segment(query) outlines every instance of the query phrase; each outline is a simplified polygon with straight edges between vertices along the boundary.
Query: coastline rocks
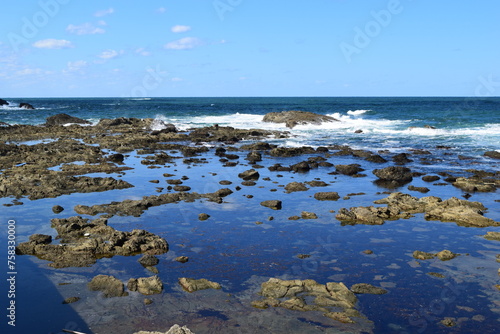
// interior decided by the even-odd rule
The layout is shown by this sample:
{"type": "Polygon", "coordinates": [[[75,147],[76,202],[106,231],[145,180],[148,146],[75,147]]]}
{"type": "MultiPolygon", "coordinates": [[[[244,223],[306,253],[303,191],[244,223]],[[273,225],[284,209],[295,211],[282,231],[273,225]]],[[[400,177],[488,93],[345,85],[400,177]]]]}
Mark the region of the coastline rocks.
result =
{"type": "Polygon", "coordinates": [[[487,157],[494,159],[500,159],[500,152],[498,151],[488,151],[483,154],[486,158],[487,157]]]}
{"type": "Polygon", "coordinates": [[[282,201],[278,200],[267,200],[262,202],[261,201],[260,205],[270,208],[274,210],[281,210],[282,206],[282,201]]]}
{"type": "Polygon", "coordinates": [[[368,207],[351,207],[349,210],[345,208],[341,208],[336,215],[336,219],[347,225],[363,224],[368,225],[381,225],[385,223],[385,219],[392,219],[398,216],[399,211],[392,211],[388,208],[382,207],[375,207],[372,206],[368,207]]]}
{"type": "Polygon", "coordinates": [[[132,278],[128,280],[127,287],[129,290],[134,292],[136,291],[144,295],[150,295],[157,294],[161,293],[163,289],[163,285],[160,279],[156,275],[151,277],[144,277],[136,279],[132,278]]]}
{"type": "Polygon", "coordinates": [[[263,121],[264,122],[281,123],[285,123],[286,127],[292,128],[298,125],[311,124],[316,125],[320,125],[325,122],[334,122],[339,120],[332,117],[309,112],[293,110],[292,111],[272,112],[269,113],[264,116],[263,121]]]}
{"type": "Polygon", "coordinates": [[[487,173],[476,171],[475,175],[469,178],[461,177],[457,178],[452,185],[464,191],[469,192],[494,192],[500,184],[499,173],[487,173]]]}
{"type": "Polygon", "coordinates": [[[195,334],[185,326],[181,327],[179,325],[175,324],[166,332],[165,333],[163,332],[153,331],[155,332],[147,331],[142,331],[136,332],[133,334],[195,334]]]}
{"type": "Polygon", "coordinates": [[[483,234],[483,238],[488,239],[486,240],[491,240],[500,241],[500,232],[490,232],[492,231],[486,233],[488,234],[484,235],[483,234]]]}
{"type": "Polygon", "coordinates": [[[52,262],[48,265],[55,268],[74,267],[83,267],[92,265],[101,257],[111,257],[117,255],[128,256],[143,253],[153,255],[162,254],[168,252],[168,244],[165,239],[144,230],[136,229],[130,232],[121,232],[107,225],[107,219],[101,218],[91,221],[78,216],[65,219],[51,219],[52,225],[58,233],[57,239],[60,239],[60,244],[51,244],[51,237],[42,235],[33,235],[28,242],[20,243],[16,248],[16,255],[34,255],[40,258],[52,262]]]}
{"type": "Polygon", "coordinates": [[[341,174],[351,176],[357,175],[355,176],[362,176],[358,174],[358,173],[365,170],[358,164],[351,164],[347,165],[335,165],[336,171],[341,174]]]}
{"type": "Polygon", "coordinates": [[[182,277],[184,278],[179,278],[179,283],[185,291],[190,292],[190,293],[196,291],[208,289],[221,289],[221,287],[219,283],[208,281],[210,280],[204,279],[196,279],[188,278],[182,277]]]}
{"type": "Polygon", "coordinates": [[[458,256],[461,255],[452,252],[448,250],[444,250],[434,254],[433,253],[429,253],[417,250],[413,252],[412,256],[416,259],[423,260],[432,259],[437,257],[439,260],[443,261],[447,261],[453,259],[458,256]]]}
{"type": "Polygon", "coordinates": [[[64,113],[63,113],[48,117],[46,120],[45,126],[55,126],[69,124],[71,123],[76,124],[91,124],[90,122],[76,117],[74,117],[64,113]]]}
{"type": "Polygon", "coordinates": [[[112,276],[102,275],[96,275],[87,285],[90,291],[102,291],[102,295],[106,298],[128,296],[128,292],[124,292],[124,284],[118,279],[112,276]]]}
{"type": "Polygon", "coordinates": [[[35,110],[35,109],[31,104],[27,103],[23,103],[25,102],[19,104],[19,108],[31,110],[35,110]]]}
{"type": "Polygon", "coordinates": [[[259,171],[258,173],[255,169],[251,169],[238,174],[238,177],[241,178],[246,181],[253,180],[258,180],[260,176],[259,171]]]}
{"type": "Polygon", "coordinates": [[[0,106],[6,105],[10,105],[9,104],[6,100],[2,99],[0,99],[0,106]]]}
{"type": "Polygon", "coordinates": [[[159,263],[159,259],[153,255],[149,254],[146,254],[139,259],[138,262],[145,267],[154,266],[158,264],[159,263]]]}

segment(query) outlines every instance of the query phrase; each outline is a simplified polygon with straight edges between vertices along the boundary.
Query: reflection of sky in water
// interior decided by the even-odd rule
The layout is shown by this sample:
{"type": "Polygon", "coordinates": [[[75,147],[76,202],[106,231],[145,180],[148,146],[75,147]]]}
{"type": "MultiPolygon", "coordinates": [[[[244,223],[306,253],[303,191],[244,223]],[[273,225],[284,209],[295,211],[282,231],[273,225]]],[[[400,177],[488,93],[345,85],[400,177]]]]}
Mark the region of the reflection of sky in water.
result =
{"type": "MultiPolygon", "coordinates": [[[[160,256],[159,275],[165,286],[164,294],[151,297],[156,301],[150,307],[151,311],[138,311],[143,325],[153,322],[157,310],[170,309],[176,317],[163,316],[165,322],[181,319],[196,324],[195,319],[212,318],[230,323],[246,312],[247,317],[257,310],[248,307],[249,301],[257,299],[258,286],[270,277],[313,279],[319,282],[342,281],[348,286],[357,283],[368,283],[386,288],[390,292],[384,296],[359,295],[358,309],[376,324],[376,332],[401,331],[414,332],[426,325],[426,332],[437,332],[444,330],[435,324],[446,316],[470,318],[459,327],[462,332],[472,332],[480,325],[484,332],[494,328],[498,314],[490,311],[491,301],[499,296],[492,286],[498,283],[496,254],[500,253],[500,243],[481,239],[486,229],[458,227],[455,223],[427,222],[420,213],[408,220],[390,221],[381,226],[341,226],[332,212],[344,207],[373,205],[373,200],[386,197],[385,190],[374,185],[369,163],[347,157],[333,157],[328,160],[336,164],[359,163],[368,169],[366,178],[356,178],[340,175],[327,175],[332,169],[320,168],[304,175],[258,169],[261,177],[256,186],[244,187],[235,175],[251,167],[241,165],[231,168],[219,168],[218,157],[205,156],[211,164],[188,165],[179,160],[169,168],[147,169],[133,153],[130,158],[136,165],[134,171],[126,171],[122,179],[138,186],[134,188],[95,194],[79,194],[35,201],[23,199],[24,205],[5,208],[6,214],[18,220],[19,241],[23,241],[32,233],[56,234],[48,225],[50,218],[76,215],[72,209],[76,204],[92,205],[156,194],[157,187],[167,188],[164,173],[176,174],[173,178],[190,177],[183,183],[196,192],[204,193],[227,187],[234,190],[238,185],[242,188],[224,199],[225,203],[217,204],[200,200],[190,203],[169,204],[151,208],[140,217],[112,217],[108,225],[125,232],[138,227],[160,235],[170,243],[170,251],[160,256]],[[219,292],[199,292],[187,294],[180,290],[176,280],[180,277],[206,278],[222,284],[224,296],[219,292]],[[464,254],[452,261],[442,262],[438,260],[416,261],[411,255],[415,249],[434,253],[445,249],[464,254]],[[313,188],[306,192],[284,193],[283,186],[293,181],[313,181],[317,177],[330,186],[313,188]],[[341,197],[362,191],[367,195],[353,195],[350,200],[320,202],[313,199],[313,194],[320,191],[338,191],[341,197]],[[260,206],[260,202],[268,199],[283,199],[283,210],[276,211],[260,206]],[[291,221],[287,218],[303,211],[314,211],[320,219],[291,221]],[[455,289],[454,298],[442,302],[441,294],[444,289],[455,289]],[[66,209],[57,216],[50,210],[57,203],[66,209]],[[173,261],[176,256],[189,256],[189,262],[184,264],[173,261]],[[208,213],[211,217],[206,221],[198,221],[198,213],[208,213]],[[472,319],[477,314],[486,318],[482,323],[472,319]],[[228,179],[234,183],[225,187],[218,183],[228,179]],[[431,276],[430,271],[445,275],[442,279],[431,276]],[[310,258],[298,259],[297,254],[310,254],[310,258]],[[173,307],[171,298],[176,298],[179,302],[173,307]],[[363,254],[368,249],[374,251],[372,255],[363,254]],[[159,184],[147,182],[155,179],[160,180],[159,184]],[[209,302],[201,296],[212,296],[209,302]]],[[[97,274],[111,274],[126,283],[127,279],[153,275],[136,262],[139,257],[117,257],[102,259],[90,268],[68,268],[55,270],[41,264],[41,272],[55,282],[72,281],[73,285],[57,287],[66,297],[80,293],[83,299],[74,305],[75,309],[91,319],[99,327],[120,322],[120,326],[135,326],[127,316],[131,311],[126,305],[141,306],[143,296],[132,296],[104,301],[86,289],[85,283],[97,274]],[[111,316],[94,319],[87,309],[104,307],[111,316]]],[[[280,312],[292,318],[301,318],[330,327],[333,321],[316,314],[279,310],[260,311],[266,321],[265,312],[280,312]]],[[[462,193],[452,186],[437,186],[415,179],[412,185],[432,187],[430,194],[446,198],[453,196],[461,197],[462,193]]],[[[470,200],[482,201],[489,209],[488,217],[499,220],[495,194],[475,194],[470,200]]],[[[261,164],[290,164],[307,159],[303,156],[289,159],[265,159],[261,164]]],[[[500,231],[497,226],[486,231],[500,231]]],[[[434,168],[422,165],[416,169],[434,168]]],[[[29,279],[19,275],[20,281],[29,279]]]]}

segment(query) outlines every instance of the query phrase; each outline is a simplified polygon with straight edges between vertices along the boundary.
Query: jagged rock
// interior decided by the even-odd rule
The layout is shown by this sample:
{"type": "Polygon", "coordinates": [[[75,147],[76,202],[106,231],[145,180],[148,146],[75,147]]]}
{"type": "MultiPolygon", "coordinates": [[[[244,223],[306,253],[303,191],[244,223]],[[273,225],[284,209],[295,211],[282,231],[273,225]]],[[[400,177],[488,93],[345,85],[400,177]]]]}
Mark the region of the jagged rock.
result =
{"type": "Polygon", "coordinates": [[[136,332],[133,334],[195,334],[185,326],[181,327],[180,326],[176,324],[177,325],[173,325],[167,332],[161,332],[153,331],[155,332],[147,331],[142,331],[136,332]]]}
{"type": "Polygon", "coordinates": [[[325,122],[334,122],[339,120],[332,117],[324,115],[316,114],[311,112],[299,111],[294,110],[292,111],[272,112],[265,115],[263,119],[264,122],[285,123],[287,127],[292,128],[297,125],[312,124],[316,125],[320,125],[325,122]]]}
{"type": "Polygon", "coordinates": [[[341,208],[336,215],[336,219],[340,221],[345,224],[351,225],[352,224],[380,225],[384,224],[386,219],[395,219],[399,217],[399,211],[393,210],[387,207],[375,207],[372,206],[368,207],[352,207],[348,210],[345,208],[341,208]]]}
{"type": "Polygon", "coordinates": [[[299,182],[291,182],[285,186],[285,189],[288,193],[301,191],[305,191],[309,190],[303,183],[299,182]]]}
{"type": "Polygon", "coordinates": [[[475,192],[492,192],[496,191],[498,185],[500,187],[500,179],[496,178],[488,178],[472,177],[470,178],[458,177],[452,185],[464,191],[472,193],[475,192]]]}
{"type": "Polygon", "coordinates": [[[154,255],[146,254],[147,255],[143,255],[138,261],[140,264],[146,267],[150,266],[154,266],[158,264],[159,263],[159,259],[155,256],[154,255]]]}
{"type": "Polygon", "coordinates": [[[373,174],[382,180],[388,181],[405,182],[410,182],[413,178],[412,173],[410,169],[405,167],[392,166],[387,168],[379,169],[374,169],[373,174]]]}
{"type": "Polygon", "coordinates": [[[429,259],[435,258],[435,254],[425,252],[416,250],[416,251],[413,252],[412,256],[416,259],[424,260],[429,259]]]}
{"type": "Polygon", "coordinates": [[[327,200],[331,201],[335,201],[341,198],[337,192],[319,192],[313,195],[316,200],[324,201],[327,200]]]}
{"type": "Polygon", "coordinates": [[[117,297],[128,296],[128,292],[124,292],[124,284],[118,279],[112,276],[102,275],[96,275],[88,284],[89,290],[94,291],[102,291],[103,296],[107,298],[112,297],[117,297]]]}
{"type": "Polygon", "coordinates": [[[58,114],[53,116],[47,117],[45,125],[48,126],[52,126],[63,125],[72,123],[79,124],[92,124],[88,121],[75,117],[62,113],[63,114],[58,114]]]}
{"type": "Polygon", "coordinates": [[[19,108],[21,108],[31,110],[35,110],[35,109],[32,105],[28,103],[23,102],[19,104],[19,108]]]}
{"type": "Polygon", "coordinates": [[[483,154],[486,158],[487,157],[494,159],[500,159],[500,152],[498,151],[488,151],[483,154]]]}
{"type": "Polygon", "coordinates": [[[6,105],[10,105],[9,104],[6,100],[2,99],[0,99],[0,106],[6,105]]]}
{"type": "Polygon", "coordinates": [[[157,294],[161,293],[163,289],[163,285],[160,279],[156,275],[151,277],[144,277],[136,279],[132,278],[128,280],[127,287],[129,290],[134,292],[136,291],[144,295],[150,295],[157,294]]]}
{"type": "Polygon", "coordinates": [[[184,278],[179,278],[179,283],[183,288],[185,290],[189,292],[192,292],[200,290],[209,289],[221,289],[221,285],[215,282],[212,282],[206,279],[194,279],[188,278],[182,277],[184,278]]]}
{"type": "Polygon", "coordinates": [[[378,294],[376,295],[386,294],[388,291],[382,288],[374,286],[370,284],[364,283],[360,283],[352,285],[350,290],[355,293],[358,294],[378,294]]]}
{"type": "Polygon", "coordinates": [[[16,255],[34,255],[44,260],[53,261],[48,265],[55,268],[89,266],[95,263],[98,258],[120,255],[127,256],[142,253],[154,255],[162,254],[168,251],[168,243],[163,238],[143,230],[136,229],[131,232],[120,232],[107,225],[107,220],[103,218],[96,219],[92,221],[77,216],[64,219],[52,219],[52,226],[58,233],[57,239],[60,239],[60,244],[51,244],[51,237],[40,235],[33,235],[28,242],[20,243],[16,248],[16,255]]]}
{"type": "Polygon", "coordinates": [[[309,212],[303,211],[301,214],[301,218],[304,219],[317,219],[318,217],[315,213],[311,212],[309,212]]]}
{"type": "Polygon", "coordinates": [[[260,203],[263,206],[270,208],[274,210],[281,210],[282,206],[282,202],[279,200],[267,200],[260,203]]]}
{"type": "Polygon", "coordinates": [[[269,153],[271,156],[278,157],[289,157],[298,156],[304,154],[310,154],[315,153],[315,152],[314,148],[306,146],[302,146],[304,147],[276,147],[270,150],[269,153]]]}

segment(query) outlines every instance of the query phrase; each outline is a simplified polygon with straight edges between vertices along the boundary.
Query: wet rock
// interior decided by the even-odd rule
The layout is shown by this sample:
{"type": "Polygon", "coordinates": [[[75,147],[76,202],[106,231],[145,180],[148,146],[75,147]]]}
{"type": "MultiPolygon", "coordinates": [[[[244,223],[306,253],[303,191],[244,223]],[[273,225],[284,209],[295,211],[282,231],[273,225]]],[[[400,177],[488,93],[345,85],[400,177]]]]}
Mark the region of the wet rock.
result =
{"type": "Polygon", "coordinates": [[[351,164],[347,165],[335,165],[336,171],[341,174],[351,176],[355,175],[364,170],[359,164],[351,164]]]}
{"type": "Polygon", "coordinates": [[[185,263],[189,261],[189,258],[186,256],[178,256],[180,257],[176,257],[175,260],[176,261],[181,263],[185,263]]]}
{"type": "Polygon", "coordinates": [[[244,180],[248,181],[249,180],[258,180],[260,176],[259,172],[254,169],[251,169],[238,174],[238,177],[243,179],[244,180]]]}
{"type": "Polygon", "coordinates": [[[399,165],[404,164],[411,162],[413,162],[413,160],[409,159],[409,155],[406,153],[402,153],[395,155],[392,159],[395,163],[399,165]]]}
{"type": "Polygon", "coordinates": [[[0,99],[0,106],[6,105],[10,105],[9,104],[6,100],[2,99],[0,99]]]}
{"type": "Polygon", "coordinates": [[[19,108],[21,108],[31,110],[35,110],[35,106],[34,108],[31,104],[27,103],[23,103],[25,102],[19,104],[19,108]]]}
{"type": "Polygon", "coordinates": [[[486,235],[483,235],[483,239],[484,238],[488,240],[491,240],[500,241],[500,232],[494,232],[490,231],[489,233],[488,231],[486,235]]]}
{"type": "Polygon", "coordinates": [[[150,266],[154,266],[158,264],[159,263],[159,259],[155,256],[154,255],[146,254],[147,255],[143,255],[138,261],[140,264],[146,267],[150,266]]]}
{"type": "Polygon", "coordinates": [[[431,259],[435,258],[435,254],[425,252],[416,250],[417,251],[414,251],[412,255],[415,259],[424,260],[431,259]]]}
{"type": "Polygon", "coordinates": [[[349,210],[345,208],[341,208],[336,215],[336,219],[340,221],[344,224],[351,225],[357,224],[374,225],[380,225],[384,224],[386,219],[395,219],[398,217],[399,211],[393,211],[389,208],[385,207],[375,207],[372,206],[368,207],[351,207],[349,210]]]}
{"type": "Polygon", "coordinates": [[[61,113],[53,116],[48,117],[46,120],[45,126],[54,126],[63,125],[71,123],[78,124],[91,124],[89,121],[68,115],[68,114],[61,113]]]}
{"type": "Polygon", "coordinates": [[[408,190],[413,191],[421,192],[422,193],[426,193],[430,191],[430,189],[426,187],[417,187],[410,185],[409,187],[408,185],[408,190]]]}
{"type": "Polygon", "coordinates": [[[487,178],[483,178],[475,176],[476,177],[466,178],[462,177],[456,178],[455,182],[453,182],[453,186],[457,187],[464,191],[473,193],[474,192],[492,192],[496,191],[497,187],[500,186],[500,179],[497,177],[487,178]]]}
{"type": "Polygon", "coordinates": [[[301,218],[301,217],[294,215],[295,216],[291,216],[287,219],[290,220],[300,220],[301,218]]]}
{"type": "Polygon", "coordinates": [[[339,121],[334,118],[329,116],[317,114],[311,112],[299,111],[294,110],[292,111],[272,112],[265,115],[262,122],[285,123],[287,127],[292,128],[297,125],[312,124],[316,125],[320,125],[325,122],[332,122],[339,121]]]}
{"type": "Polygon", "coordinates": [[[432,182],[440,180],[440,177],[436,175],[427,175],[422,177],[422,180],[426,182],[432,182]]]}
{"type": "Polygon", "coordinates": [[[251,162],[257,162],[262,161],[262,157],[261,153],[260,153],[256,151],[250,151],[252,152],[248,153],[246,159],[251,162]]]}
{"type": "Polygon", "coordinates": [[[161,293],[163,289],[163,285],[160,279],[156,275],[151,277],[144,277],[136,279],[132,278],[128,280],[127,287],[129,290],[134,292],[136,291],[144,295],[150,295],[157,294],[161,293]]]}
{"type": "Polygon", "coordinates": [[[314,198],[317,200],[324,201],[326,200],[331,201],[336,201],[341,198],[337,192],[319,192],[314,194],[314,198]]]}
{"type": "Polygon", "coordinates": [[[55,268],[91,266],[99,258],[117,255],[128,256],[142,253],[154,255],[162,254],[168,251],[168,244],[163,238],[143,230],[136,229],[131,232],[121,232],[107,225],[107,219],[101,218],[91,221],[78,216],[65,219],[52,219],[52,226],[58,233],[57,239],[60,239],[60,244],[51,244],[51,237],[40,235],[33,235],[28,242],[20,243],[16,248],[16,254],[21,255],[33,255],[52,262],[48,265],[55,268]]]}
{"type": "Polygon", "coordinates": [[[299,182],[291,182],[285,186],[285,189],[288,193],[301,191],[305,191],[309,190],[303,183],[299,182]]]}
{"type": "Polygon", "coordinates": [[[370,156],[365,158],[365,160],[370,162],[377,163],[385,163],[388,161],[382,157],[382,156],[374,154],[375,155],[370,155],[370,156]]]}
{"type": "Polygon", "coordinates": [[[267,200],[262,202],[261,201],[260,205],[270,208],[274,210],[281,210],[282,206],[282,202],[279,200],[267,200]]]}
{"type": "Polygon", "coordinates": [[[315,213],[311,212],[302,211],[301,214],[301,218],[304,219],[318,219],[318,217],[315,213]]]}
{"type": "Polygon", "coordinates": [[[194,334],[193,332],[189,330],[190,329],[185,326],[181,327],[180,326],[176,324],[177,325],[173,325],[167,332],[160,332],[154,331],[155,332],[146,331],[142,331],[136,332],[133,334],[194,334]]]}
{"type": "Polygon", "coordinates": [[[66,298],[62,303],[64,304],[68,304],[76,302],[80,300],[80,297],[68,297],[70,298],[66,298]]]}
{"type": "Polygon", "coordinates": [[[102,295],[107,298],[113,297],[117,297],[128,296],[128,292],[124,292],[124,284],[118,279],[112,276],[102,275],[97,275],[87,285],[90,291],[102,291],[102,295]]]}
{"type": "Polygon", "coordinates": [[[184,278],[179,278],[179,283],[183,288],[185,290],[189,292],[192,292],[207,289],[221,289],[221,285],[215,282],[212,282],[206,279],[194,279],[188,278],[182,277],[184,278]]]}
{"type": "Polygon", "coordinates": [[[488,151],[483,154],[486,158],[487,157],[494,159],[500,159],[500,152],[498,151],[488,151]]]}
{"type": "Polygon", "coordinates": [[[389,167],[381,169],[375,169],[372,173],[380,179],[385,181],[406,182],[410,182],[413,178],[411,170],[409,168],[403,167],[391,166],[393,167],[389,167]]]}
{"type": "Polygon", "coordinates": [[[304,259],[309,258],[312,256],[308,254],[299,254],[296,256],[300,259],[304,259]]]}
{"type": "Polygon", "coordinates": [[[310,171],[312,169],[310,164],[308,161],[305,161],[298,163],[291,166],[290,167],[294,172],[303,173],[310,171]]]}
{"type": "Polygon", "coordinates": [[[210,217],[211,216],[205,213],[201,213],[198,215],[198,219],[201,221],[204,221],[209,219],[210,217]]]}
{"type": "Polygon", "coordinates": [[[388,291],[382,288],[374,286],[370,284],[364,283],[357,283],[359,284],[354,284],[350,289],[351,291],[357,294],[378,294],[376,295],[386,294],[388,291]]]}
{"type": "Polygon", "coordinates": [[[303,146],[305,147],[277,147],[270,150],[269,153],[271,156],[278,157],[289,157],[298,156],[304,154],[311,154],[315,153],[315,150],[311,147],[303,146]]]}
{"type": "Polygon", "coordinates": [[[437,257],[442,261],[447,261],[453,259],[459,255],[459,254],[454,253],[448,250],[444,250],[437,253],[436,252],[436,257],[437,257]]]}
{"type": "Polygon", "coordinates": [[[447,327],[453,327],[457,325],[455,318],[447,317],[444,318],[444,319],[440,321],[441,324],[447,327]]]}
{"type": "Polygon", "coordinates": [[[325,187],[329,185],[326,182],[322,181],[318,181],[314,180],[316,181],[308,181],[304,183],[312,187],[325,187]]]}

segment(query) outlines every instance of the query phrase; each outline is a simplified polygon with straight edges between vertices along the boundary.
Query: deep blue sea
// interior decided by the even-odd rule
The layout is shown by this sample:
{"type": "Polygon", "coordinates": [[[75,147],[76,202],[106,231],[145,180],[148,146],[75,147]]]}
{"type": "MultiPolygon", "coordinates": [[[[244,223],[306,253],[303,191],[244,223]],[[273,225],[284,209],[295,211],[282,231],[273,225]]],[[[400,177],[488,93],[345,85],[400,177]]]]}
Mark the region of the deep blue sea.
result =
{"type": "MultiPolygon", "coordinates": [[[[253,167],[245,160],[247,152],[231,152],[239,156],[238,166],[226,168],[212,150],[199,156],[202,163],[194,164],[179,159],[155,168],[141,163],[145,156],[135,151],[126,154],[125,164],[133,168],[122,173],[88,175],[120,178],[132,184],[132,188],[95,193],[80,193],[36,200],[21,198],[13,206],[14,198],[0,198],[0,245],[7,245],[7,221],[15,222],[17,242],[23,242],[36,233],[58,236],[50,223],[51,219],[75,216],[74,206],[104,204],[168,192],[168,178],[180,179],[195,192],[205,193],[228,187],[235,191],[220,204],[204,201],[173,203],[150,208],[139,217],[114,216],[107,223],[122,232],[140,228],[164,237],[169,242],[170,251],[159,256],[158,275],[165,286],[162,294],[147,297],[132,291],[128,297],[103,298],[99,292],[89,291],[86,284],[97,274],[112,275],[126,284],[129,279],[154,275],[136,262],[140,256],[102,258],[91,267],[53,269],[45,261],[32,256],[16,256],[16,282],[17,328],[6,325],[6,265],[2,267],[0,287],[0,333],[61,333],[65,329],[86,333],[132,334],[140,330],[166,331],[174,324],[186,325],[196,333],[482,333],[497,333],[500,316],[499,264],[500,242],[487,240],[482,237],[488,231],[500,232],[500,227],[477,228],[465,227],[453,223],[425,220],[423,214],[378,225],[343,225],[334,216],[342,208],[374,205],[372,201],[387,197],[388,191],[400,191],[418,197],[429,196],[466,198],[485,204],[485,216],[500,222],[499,192],[468,194],[446,182],[429,183],[416,176],[410,185],[431,189],[427,195],[406,188],[387,189],[378,185],[371,170],[393,165],[392,160],[380,165],[351,156],[324,155],[333,164],[359,164],[366,170],[364,178],[332,174],[332,168],[322,167],[306,173],[282,173],[259,168],[260,178],[254,187],[242,184],[238,174],[253,167]],[[320,283],[343,282],[349,287],[357,283],[369,283],[389,290],[385,295],[359,295],[357,309],[372,322],[358,328],[340,324],[318,312],[291,311],[280,308],[257,310],[249,304],[258,298],[259,285],[271,277],[286,279],[313,279],[320,283]],[[179,277],[204,278],[220,283],[223,290],[208,290],[186,293],[178,284],[179,277]],[[443,248],[462,255],[450,261],[431,260],[417,261],[412,256],[413,251],[440,252],[443,248]],[[328,186],[290,193],[283,189],[287,183],[323,180],[328,186]],[[315,201],[313,192],[334,190],[342,197],[337,201],[315,201]],[[278,198],[284,202],[282,211],[261,207],[260,201],[278,198]],[[300,216],[302,211],[315,212],[319,219],[288,220],[292,216],[300,216]],[[446,317],[454,318],[457,326],[449,328],[439,323],[446,317]],[[68,305],[61,303],[67,297],[80,297],[79,301],[68,305]],[[53,205],[61,205],[66,210],[56,215],[52,210],[53,205]],[[190,257],[186,264],[173,260],[180,255],[190,257]],[[207,213],[211,217],[204,222],[198,219],[199,213],[207,213]],[[143,305],[146,297],[153,300],[152,305],[143,305]],[[233,183],[223,186],[222,180],[233,183]],[[301,259],[298,254],[310,255],[301,259]]],[[[411,153],[412,162],[406,165],[414,171],[429,175],[444,171],[456,176],[468,176],[468,169],[499,170],[499,161],[482,156],[485,151],[500,150],[500,98],[412,97],[284,97],[246,98],[47,98],[6,99],[11,104],[0,108],[0,123],[42,125],[49,116],[64,113],[97,123],[102,118],[132,117],[157,119],[153,126],[162,127],[165,122],[175,124],[180,130],[213,125],[290,131],[291,137],[271,141],[284,146],[311,146],[348,145],[352,148],[379,152],[386,157],[402,152],[411,153]],[[332,116],[341,121],[316,125],[304,125],[289,129],[283,125],[261,122],[264,114],[284,110],[303,110],[332,116]],[[18,109],[19,102],[31,103],[37,110],[18,109]],[[413,154],[412,149],[427,149],[431,155],[413,154]]],[[[279,163],[285,166],[305,160],[308,156],[277,158],[264,153],[263,168],[279,163]]],[[[1,261],[5,262],[6,250],[0,252],[1,261]]]]}

